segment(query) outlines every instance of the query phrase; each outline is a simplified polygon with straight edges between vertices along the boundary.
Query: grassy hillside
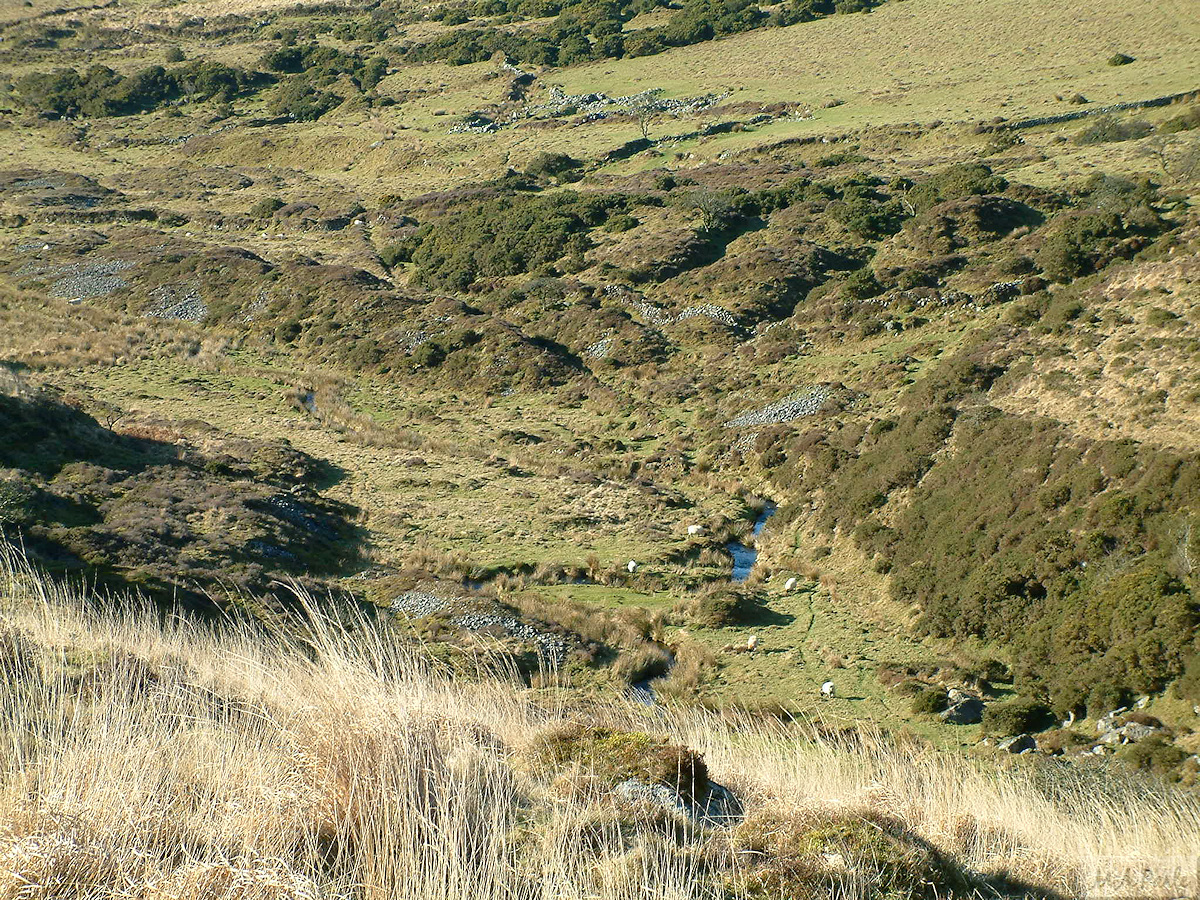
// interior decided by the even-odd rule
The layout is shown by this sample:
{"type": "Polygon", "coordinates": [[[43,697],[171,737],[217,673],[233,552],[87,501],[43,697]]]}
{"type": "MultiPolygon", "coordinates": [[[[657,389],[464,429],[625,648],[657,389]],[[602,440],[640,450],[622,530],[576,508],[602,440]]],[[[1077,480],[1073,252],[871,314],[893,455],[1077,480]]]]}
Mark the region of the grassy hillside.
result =
{"type": "Polygon", "coordinates": [[[381,628],[362,620],[334,622],[314,612],[302,644],[274,641],[236,625],[210,630],[178,618],[162,621],[51,585],[6,547],[2,564],[5,765],[0,773],[0,891],[6,896],[101,896],[287,898],[512,896],[559,897],[976,896],[1062,897],[1130,889],[1145,897],[1173,897],[1194,887],[1190,849],[1198,840],[1196,799],[1098,769],[1084,775],[1043,763],[989,770],[866,730],[839,730],[818,722],[774,726],[682,708],[652,709],[611,702],[578,707],[549,692],[518,690],[502,674],[452,681],[381,628]]]}
{"type": "Polygon", "coordinates": [[[1194,768],[1200,705],[1198,289],[1200,166],[1199,36],[1183,3],[1016,4],[947,0],[750,3],[135,3],[5,8],[0,15],[0,313],[1,525],[45,566],[208,606],[245,608],[276,626],[296,611],[287,584],[380,610],[459,673],[488,646],[534,687],[547,654],[571,661],[558,675],[573,696],[594,699],[654,677],[656,693],[713,708],[860,722],[993,757],[992,724],[951,724],[939,716],[952,691],[967,691],[1012,724],[1043,727],[1038,751],[1083,765],[1104,754],[1185,782],[1194,768]],[[776,502],[750,580],[731,584],[730,540],[745,539],[766,499],[776,502]],[[1130,723],[1151,730],[1121,746],[1103,738],[1130,723]]]}

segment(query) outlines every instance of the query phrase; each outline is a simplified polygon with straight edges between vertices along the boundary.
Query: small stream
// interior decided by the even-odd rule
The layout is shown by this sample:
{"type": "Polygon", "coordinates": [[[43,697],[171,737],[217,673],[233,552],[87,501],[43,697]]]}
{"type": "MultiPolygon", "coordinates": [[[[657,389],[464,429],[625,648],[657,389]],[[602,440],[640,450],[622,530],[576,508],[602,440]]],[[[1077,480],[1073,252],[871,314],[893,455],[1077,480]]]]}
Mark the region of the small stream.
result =
{"type": "MultiPolygon", "coordinates": [[[[733,558],[732,582],[743,582],[748,578],[757,560],[758,552],[754,545],[754,539],[760,535],[767,521],[775,512],[777,508],[775,503],[767,501],[753,525],[749,544],[738,541],[731,541],[725,546],[733,558]]],[[[630,684],[629,695],[638,702],[650,706],[657,705],[653,687],[653,679],[646,679],[630,684]]]]}
{"type": "Polygon", "coordinates": [[[738,541],[731,541],[725,546],[733,558],[733,567],[731,580],[735,582],[745,581],[749,576],[757,560],[758,552],[754,545],[754,539],[760,535],[767,521],[777,510],[776,504],[768,501],[764,506],[754,524],[749,544],[738,541]]]}

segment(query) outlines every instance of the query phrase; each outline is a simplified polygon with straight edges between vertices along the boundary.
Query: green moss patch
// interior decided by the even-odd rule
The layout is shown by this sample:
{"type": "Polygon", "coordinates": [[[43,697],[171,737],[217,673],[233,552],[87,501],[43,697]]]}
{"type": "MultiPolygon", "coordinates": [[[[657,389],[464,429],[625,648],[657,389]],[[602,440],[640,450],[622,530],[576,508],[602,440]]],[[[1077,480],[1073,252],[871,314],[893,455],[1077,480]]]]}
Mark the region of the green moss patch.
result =
{"type": "Polygon", "coordinates": [[[656,736],[641,732],[629,732],[571,723],[545,730],[535,738],[526,751],[526,759],[533,772],[549,775],[570,772],[580,772],[599,779],[602,784],[611,787],[630,779],[668,786],[690,801],[707,795],[709,787],[707,767],[699,753],[656,736]]]}
{"type": "Polygon", "coordinates": [[[809,812],[787,817],[764,813],[741,824],[734,835],[735,849],[755,861],[742,877],[737,887],[753,897],[823,898],[844,895],[897,898],[964,896],[969,886],[966,878],[933,847],[895,821],[872,811],[838,811],[809,812]]]}

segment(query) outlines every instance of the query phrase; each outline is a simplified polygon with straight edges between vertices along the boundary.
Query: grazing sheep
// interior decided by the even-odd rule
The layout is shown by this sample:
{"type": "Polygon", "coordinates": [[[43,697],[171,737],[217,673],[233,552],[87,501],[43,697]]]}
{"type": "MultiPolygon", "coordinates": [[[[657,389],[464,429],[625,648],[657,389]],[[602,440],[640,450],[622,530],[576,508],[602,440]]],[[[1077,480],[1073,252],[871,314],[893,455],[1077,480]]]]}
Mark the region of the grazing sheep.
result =
{"type": "Polygon", "coordinates": [[[825,701],[834,697],[836,692],[834,683],[831,681],[827,681],[821,685],[820,692],[821,698],[825,701]]]}
{"type": "Polygon", "coordinates": [[[703,533],[704,529],[702,525],[694,524],[687,527],[687,534],[690,536],[700,535],[703,533]]]}
{"type": "Polygon", "coordinates": [[[785,582],[784,589],[786,591],[792,591],[796,586],[799,580],[795,577],[791,577],[785,582]]]}
{"type": "Polygon", "coordinates": [[[747,639],[746,646],[746,650],[749,652],[753,652],[757,649],[758,643],[758,639],[756,635],[752,635],[747,639]]]}
{"type": "Polygon", "coordinates": [[[638,567],[638,563],[631,559],[627,564],[627,569],[628,573],[632,574],[636,571],[638,567]]]}

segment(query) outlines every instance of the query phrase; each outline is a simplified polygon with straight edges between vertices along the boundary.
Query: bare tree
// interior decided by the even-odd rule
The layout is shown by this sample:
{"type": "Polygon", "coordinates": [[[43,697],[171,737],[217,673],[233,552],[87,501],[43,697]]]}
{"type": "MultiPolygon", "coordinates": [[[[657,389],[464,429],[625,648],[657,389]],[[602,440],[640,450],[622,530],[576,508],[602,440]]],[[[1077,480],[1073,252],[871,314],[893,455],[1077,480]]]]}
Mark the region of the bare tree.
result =
{"type": "Polygon", "coordinates": [[[1176,135],[1158,134],[1153,137],[1141,148],[1140,153],[1153,159],[1158,165],[1164,176],[1172,182],[1179,184],[1189,183],[1200,178],[1200,141],[1190,140],[1179,140],[1176,135]]]}
{"type": "Polygon", "coordinates": [[[687,206],[699,214],[701,231],[717,231],[724,227],[733,215],[734,211],[733,205],[725,194],[708,187],[702,187],[690,192],[686,198],[687,206]]]}
{"type": "Polygon", "coordinates": [[[657,118],[657,110],[653,109],[649,104],[644,104],[638,108],[636,114],[639,127],[643,140],[650,141],[650,130],[657,118]]]}

